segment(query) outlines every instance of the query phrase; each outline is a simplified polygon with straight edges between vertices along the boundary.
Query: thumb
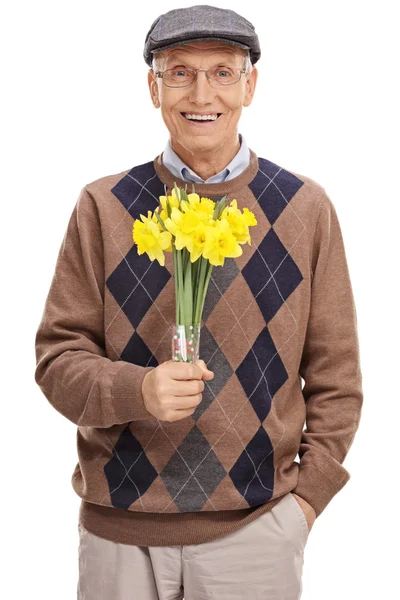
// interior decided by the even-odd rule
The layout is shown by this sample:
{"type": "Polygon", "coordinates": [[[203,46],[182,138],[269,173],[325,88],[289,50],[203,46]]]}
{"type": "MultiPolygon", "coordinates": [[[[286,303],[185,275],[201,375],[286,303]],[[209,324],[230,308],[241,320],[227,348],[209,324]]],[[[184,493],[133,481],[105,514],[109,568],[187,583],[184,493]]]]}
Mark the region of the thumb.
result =
{"type": "Polygon", "coordinates": [[[212,370],[208,369],[203,359],[198,359],[195,361],[198,367],[208,375],[212,375],[212,377],[214,377],[214,373],[212,370]]]}

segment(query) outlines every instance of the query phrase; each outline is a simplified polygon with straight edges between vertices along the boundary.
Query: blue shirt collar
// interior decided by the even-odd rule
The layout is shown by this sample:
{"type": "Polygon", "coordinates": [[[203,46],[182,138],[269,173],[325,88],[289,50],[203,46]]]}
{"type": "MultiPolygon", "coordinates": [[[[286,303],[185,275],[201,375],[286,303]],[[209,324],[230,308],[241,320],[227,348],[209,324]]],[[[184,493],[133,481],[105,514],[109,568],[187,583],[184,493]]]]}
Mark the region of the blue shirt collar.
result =
{"type": "Polygon", "coordinates": [[[217,183],[231,179],[239,175],[248,167],[250,160],[250,152],[243,135],[239,133],[240,147],[238,152],[227,166],[218,173],[205,180],[201,179],[197,174],[184,163],[172,148],[169,139],[162,155],[162,161],[165,167],[169,169],[174,176],[183,180],[195,183],[217,183]]]}

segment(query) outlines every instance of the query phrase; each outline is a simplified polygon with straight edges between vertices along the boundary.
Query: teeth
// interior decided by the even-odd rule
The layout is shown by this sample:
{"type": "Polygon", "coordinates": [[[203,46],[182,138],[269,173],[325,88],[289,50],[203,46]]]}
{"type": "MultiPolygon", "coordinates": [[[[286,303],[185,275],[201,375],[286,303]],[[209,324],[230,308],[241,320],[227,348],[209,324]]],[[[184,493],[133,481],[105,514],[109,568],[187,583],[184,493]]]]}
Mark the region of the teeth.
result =
{"type": "Polygon", "coordinates": [[[199,120],[211,120],[215,121],[218,118],[216,114],[214,115],[198,115],[187,113],[185,113],[185,117],[188,119],[199,120]]]}

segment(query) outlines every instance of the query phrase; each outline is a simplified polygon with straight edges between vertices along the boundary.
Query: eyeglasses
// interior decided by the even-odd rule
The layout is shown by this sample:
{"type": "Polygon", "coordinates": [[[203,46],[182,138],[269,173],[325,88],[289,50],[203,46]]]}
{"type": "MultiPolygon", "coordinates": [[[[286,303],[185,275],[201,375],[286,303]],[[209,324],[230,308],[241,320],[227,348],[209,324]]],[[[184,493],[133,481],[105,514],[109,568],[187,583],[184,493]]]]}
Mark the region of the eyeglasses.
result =
{"type": "Polygon", "coordinates": [[[184,68],[174,69],[169,69],[162,72],[158,70],[154,75],[163,79],[163,83],[168,87],[184,87],[190,85],[195,80],[198,71],[204,71],[209,82],[214,86],[228,86],[236,83],[241,79],[241,74],[246,72],[246,69],[238,67],[227,67],[217,67],[210,69],[199,68],[199,69],[184,68]]]}

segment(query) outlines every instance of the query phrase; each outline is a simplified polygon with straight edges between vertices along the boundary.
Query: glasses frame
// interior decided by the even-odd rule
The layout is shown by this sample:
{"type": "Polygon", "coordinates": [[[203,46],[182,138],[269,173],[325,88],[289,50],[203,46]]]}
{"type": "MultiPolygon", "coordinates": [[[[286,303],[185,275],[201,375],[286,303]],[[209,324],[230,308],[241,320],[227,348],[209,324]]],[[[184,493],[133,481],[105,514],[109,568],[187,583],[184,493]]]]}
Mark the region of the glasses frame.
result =
{"type": "Polygon", "coordinates": [[[235,66],[225,65],[222,67],[214,67],[209,69],[201,68],[195,69],[184,67],[183,66],[182,70],[191,71],[193,74],[193,78],[191,82],[187,84],[179,86],[172,86],[165,83],[163,76],[167,71],[176,70],[174,69],[167,69],[163,71],[156,71],[155,73],[156,77],[163,79],[163,84],[168,87],[173,88],[180,88],[187,87],[193,83],[196,79],[198,71],[204,71],[206,75],[208,82],[214,87],[227,87],[235,84],[239,82],[241,78],[242,73],[246,73],[246,68],[235,66]],[[208,72],[217,69],[223,69],[224,67],[232,69],[239,70],[239,79],[233,83],[225,84],[215,84],[211,82],[208,72]]]}

